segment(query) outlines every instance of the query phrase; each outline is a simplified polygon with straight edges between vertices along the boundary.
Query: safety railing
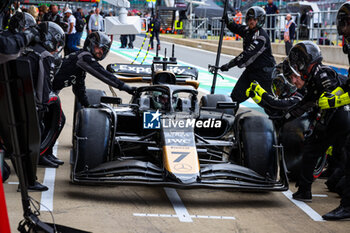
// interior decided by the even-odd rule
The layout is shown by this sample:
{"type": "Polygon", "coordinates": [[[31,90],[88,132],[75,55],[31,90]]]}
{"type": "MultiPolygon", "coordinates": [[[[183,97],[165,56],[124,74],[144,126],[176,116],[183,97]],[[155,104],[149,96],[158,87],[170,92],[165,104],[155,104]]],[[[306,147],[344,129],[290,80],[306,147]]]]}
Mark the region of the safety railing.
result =
{"type": "Polygon", "coordinates": [[[207,39],[208,37],[208,19],[206,18],[201,18],[203,19],[198,19],[186,20],[184,24],[184,35],[186,38],[190,38],[207,39]]]}
{"type": "MultiPolygon", "coordinates": [[[[296,25],[294,41],[298,42],[300,40],[311,40],[320,45],[328,45],[332,46],[341,45],[341,37],[338,36],[336,26],[336,18],[337,10],[330,10],[332,11],[308,12],[303,14],[297,13],[289,13],[296,25]]],[[[221,24],[221,17],[199,19],[186,20],[184,24],[184,37],[191,38],[196,38],[217,40],[220,36],[221,24]]],[[[288,13],[282,13],[280,14],[271,14],[267,15],[264,28],[269,35],[272,42],[275,39],[283,41],[283,37],[285,26],[287,22],[286,17],[288,13]]],[[[224,34],[226,38],[236,36],[226,28],[224,34]]],[[[245,18],[243,15],[242,20],[243,26],[245,23],[245,18]]]]}

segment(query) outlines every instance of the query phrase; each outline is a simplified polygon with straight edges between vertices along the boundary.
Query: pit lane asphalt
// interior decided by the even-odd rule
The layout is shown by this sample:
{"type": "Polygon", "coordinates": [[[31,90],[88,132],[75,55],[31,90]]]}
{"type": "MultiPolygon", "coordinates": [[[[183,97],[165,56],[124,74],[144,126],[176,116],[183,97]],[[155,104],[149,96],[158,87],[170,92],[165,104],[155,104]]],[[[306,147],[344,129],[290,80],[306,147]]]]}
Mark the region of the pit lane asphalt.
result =
{"type": "MultiPolygon", "coordinates": [[[[132,186],[83,186],[70,184],[69,179],[70,170],[69,159],[72,146],[71,141],[74,98],[71,88],[66,88],[60,94],[63,109],[67,119],[66,124],[58,141],[58,157],[65,161],[64,165],[55,170],[54,184],[53,203],[53,213],[56,223],[94,232],[233,232],[349,232],[350,226],[350,221],[330,222],[315,221],[287,198],[283,193],[275,192],[258,193],[202,189],[192,190],[171,190],[167,194],[164,188],[156,187],[132,186]],[[179,212],[185,216],[174,216],[179,212]],[[180,221],[183,219],[191,220],[192,222],[180,221]],[[220,220],[219,216],[228,217],[220,220]],[[177,193],[180,199],[175,198],[177,193]]],[[[16,192],[17,185],[10,183],[18,181],[12,169],[12,174],[9,179],[4,185],[10,221],[12,232],[16,232],[17,225],[22,218],[22,212],[20,194],[16,192]]],[[[324,184],[324,180],[319,179],[313,185],[313,193],[322,195],[313,198],[313,202],[307,205],[320,215],[324,214],[338,206],[340,200],[336,194],[328,192],[324,184]]],[[[87,88],[102,89],[110,94],[108,87],[98,80],[89,75],[86,80],[87,88]]],[[[109,63],[124,62],[131,62],[112,52],[107,57],[102,63],[104,67],[109,63]]],[[[39,168],[37,176],[41,183],[48,171],[44,168],[39,168]]],[[[215,61],[215,54],[197,51],[200,56],[215,61]]],[[[40,193],[29,193],[34,199],[49,204],[40,193]]],[[[46,211],[41,211],[41,220],[51,222],[51,215],[46,211]]],[[[128,94],[117,91],[118,95],[124,99],[131,98],[128,94]]],[[[183,48],[187,57],[193,52],[191,48],[183,48]]],[[[290,186],[291,191],[295,191],[293,182],[290,186]]],[[[208,63],[201,65],[205,70],[208,63]]],[[[179,61],[183,58],[178,56],[179,61]]],[[[182,47],[178,46],[177,51],[182,47]]]]}

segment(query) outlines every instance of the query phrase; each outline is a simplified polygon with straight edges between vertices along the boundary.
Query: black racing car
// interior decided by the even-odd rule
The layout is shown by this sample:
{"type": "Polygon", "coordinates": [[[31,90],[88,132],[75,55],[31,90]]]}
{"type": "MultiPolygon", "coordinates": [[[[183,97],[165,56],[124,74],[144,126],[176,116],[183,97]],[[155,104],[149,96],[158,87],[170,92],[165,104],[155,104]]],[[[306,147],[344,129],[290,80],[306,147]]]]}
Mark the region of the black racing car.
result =
{"type": "MultiPolygon", "coordinates": [[[[239,114],[232,113],[232,109],[236,105],[228,96],[220,95],[206,95],[199,101],[197,87],[196,75],[183,75],[166,70],[169,64],[176,64],[175,59],[156,59],[152,65],[150,77],[142,78],[125,78],[126,81],[145,80],[152,83],[150,85],[138,87],[129,104],[122,104],[120,98],[104,96],[100,90],[88,90],[89,101],[93,99],[100,99],[99,103],[91,108],[85,108],[77,111],[73,136],[73,148],[71,156],[71,179],[72,183],[91,184],[121,184],[154,185],[170,186],[180,188],[232,188],[253,190],[284,191],[288,189],[288,182],[282,147],[278,144],[273,124],[267,117],[244,112],[239,114]],[[157,71],[159,64],[163,69],[157,71]]],[[[111,65],[110,69],[121,66],[111,65]]]]}

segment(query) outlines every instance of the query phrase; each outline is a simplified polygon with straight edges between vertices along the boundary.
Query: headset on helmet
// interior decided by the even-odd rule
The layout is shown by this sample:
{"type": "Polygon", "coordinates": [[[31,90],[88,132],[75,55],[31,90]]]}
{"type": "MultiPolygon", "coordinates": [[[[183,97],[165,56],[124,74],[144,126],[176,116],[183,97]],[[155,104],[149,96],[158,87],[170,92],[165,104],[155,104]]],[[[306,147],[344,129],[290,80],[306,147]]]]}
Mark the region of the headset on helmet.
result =
{"type": "Polygon", "coordinates": [[[23,31],[31,27],[35,27],[36,26],[36,22],[33,16],[26,12],[16,12],[16,14],[11,17],[9,24],[9,30],[13,33],[18,33],[23,31]]]}
{"type": "Polygon", "coordinates": [[[323,58],[322,57],[321,51],[319,47],[314,43],[310,41],[304,41],[298,43],[292,47],[288,56],[289,61],[289,65],[291,69],[295,74],[299,76],[305,81],[306,81],[308,72],[308,69],[312,64],[321,62],[323,58]]]}
{"type": "Polygon", "coordinates": [[[246,23],[248,26],[249,19],[254,18],[252,19],[257,19],[257,23],[256,28],[262,28],[265,23],[266,14],[264,9],[260,7],[256,6],[254,6],[249,8],[246,14],[246,19],[245,17],[246,23]]]}
{"type": "Polygon", "coordinates": [[[89,34],[85,41],[83,49],[90,52],[94,57],[97,60],[102,60],[105,58],[109,51],[112,43],[108,36],[100,32],[94,32],[90,34],[89,34]],[[103,54],[100,58],[96,56],[95,51],[95,46],[102,48],[103,52],[103,54]]]}
{"type": "Polygon", "coordinates": [[[39,24],[40,39],[41,43],[46,50],[50,52],[53,52],[58,51],[55,53],[57,53],[61,52],[64,46],[65,42],[65,34],[62,28],[57,24],[53,22],[44,22],[39,24]]]}
{"type": "Polygon", "coordinates": [[[343,47],[343,52],[346,54],[348,54],[350,49],[350,2],[345,2],[340,8],[338,11],[337,16],[337,30],[339,35],[343,35],[345,40],[345,43],[343,47]]]}

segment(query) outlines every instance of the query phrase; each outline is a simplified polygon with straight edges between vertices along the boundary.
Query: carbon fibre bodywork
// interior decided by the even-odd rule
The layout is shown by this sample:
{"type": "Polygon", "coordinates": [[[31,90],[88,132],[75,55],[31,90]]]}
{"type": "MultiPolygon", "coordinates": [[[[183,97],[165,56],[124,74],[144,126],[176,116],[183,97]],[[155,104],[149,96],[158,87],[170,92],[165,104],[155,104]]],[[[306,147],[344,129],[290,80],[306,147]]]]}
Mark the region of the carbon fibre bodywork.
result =
{"type": "Polygon", "coordinates": [[[283,155],[283,148],[278,144],[272,123],[266,117],[249,116],[245,113],[234,116],[218,112],[214,109],[209,107],[200,107],[197,98],[197,90],[190,86],[181,86],[165,84],[139,87],[130,104],[119,104],[115,107],[112,106],[113,98],[102,98],[101,104],[92,108],[86,108],[78,112],[75,128],[73,148],[71,158],[71,179],[72,183],[89,184],[117,184],[163,186],[167,186],[179,188],[210,188],[271,191],[284,191],[288,189],[288,182],[283,155]],[[168,95],[169,99],[177,98],[176,103],[170,101],[167,107],[160,109],[154,106],[154,93],[160,93],[168,95]],[[145,113],[159,113],[160,126],[149,129],[145,128],[145,113]],[[251,129],[247,126],[251,124],[257,126],[251,129]],[[212,128],[204,128],[204,123],[212,128]],[[255,144],[257,148],[251,148],[255,144]]]}

